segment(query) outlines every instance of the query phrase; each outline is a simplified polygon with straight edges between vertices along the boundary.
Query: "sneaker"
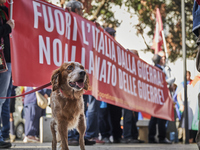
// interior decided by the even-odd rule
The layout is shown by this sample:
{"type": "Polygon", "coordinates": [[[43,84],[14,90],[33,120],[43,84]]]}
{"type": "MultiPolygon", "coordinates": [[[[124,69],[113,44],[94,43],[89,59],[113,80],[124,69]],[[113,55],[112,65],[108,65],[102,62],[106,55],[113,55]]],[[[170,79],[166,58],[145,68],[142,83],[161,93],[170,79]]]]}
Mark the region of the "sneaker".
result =
{"type": "Polygon", "coordinates": [[[25,143],[38,143],[39,142],[39,138],[38,138],[35,136],[25,136],[24,140],[22,141],[25,143]]]}
{"type": "Polygon", "coordinates": [[[102,137],[102,141],[103,141],[107,144],[111,144],[111,142],[109,138],[108,137],[104,137],[103,139],[102,137]]]}
{"type": "Polygon", "coordinates": [[[10,148],[12,145],[10,142],[0,141],[0,148],[10,148]]]}
{"type": "Polygon", "coordinates": [[[172,142],[166,138],[163,140],[159,140],[159,143],[166,144],[172,144],[172,142]]]}
{"type": "Polygon", "coordinates": [[[94,137],[96,138],[91,138],[90,141],[95,141],[97,145],[98,144],[105,144],[105,142],[101,140],[98,139],[98,137],[94,137]]]}

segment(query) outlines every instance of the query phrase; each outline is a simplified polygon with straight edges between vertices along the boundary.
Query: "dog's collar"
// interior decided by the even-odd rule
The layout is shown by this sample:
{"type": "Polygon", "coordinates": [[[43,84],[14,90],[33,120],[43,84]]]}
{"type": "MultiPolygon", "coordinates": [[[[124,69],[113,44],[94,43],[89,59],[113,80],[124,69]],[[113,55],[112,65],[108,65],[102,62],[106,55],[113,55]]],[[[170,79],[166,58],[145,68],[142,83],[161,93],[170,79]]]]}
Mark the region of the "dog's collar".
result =
{"type": "Polygon", "coordinates": [[[63,95],[63,92],[60,88],[59,90],[63,95]]]}
{"type": "Polygon", "coordinates": [[[60,89],[59,89],[62,94],[63,94],[63,91],[60,89]]]}

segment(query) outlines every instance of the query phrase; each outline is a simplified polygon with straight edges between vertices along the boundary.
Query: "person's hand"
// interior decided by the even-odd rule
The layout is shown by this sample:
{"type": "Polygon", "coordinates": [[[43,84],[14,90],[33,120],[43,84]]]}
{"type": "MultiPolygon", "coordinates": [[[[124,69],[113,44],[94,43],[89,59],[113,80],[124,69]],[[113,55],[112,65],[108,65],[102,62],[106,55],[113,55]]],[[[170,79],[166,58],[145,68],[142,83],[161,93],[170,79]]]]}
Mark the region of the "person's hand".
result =
{"type": "Polygon", "coordinates": [[[100,24],[99,23],[95,21],[96,22],[94,22],[97,28],[101,27],[100,26],[100,24]]]}
{"type": "Polygon", "coordinates": [[[71,7],[66,7],[65,10],[67,10],[70,14],[71,10],[71,7]]]}
{"type": "Polygon", "coordinates": [[[47,100],[48,99],[48,95],[46,94],[44,94],[44,96],[47,100]]]}
{"type": "Polygon", "coordinates": [[[11,29],[14,29],[15,25],[14,20],[10,19],[12,20],[8,20],[6,23],[10,25],[11,29]]]}

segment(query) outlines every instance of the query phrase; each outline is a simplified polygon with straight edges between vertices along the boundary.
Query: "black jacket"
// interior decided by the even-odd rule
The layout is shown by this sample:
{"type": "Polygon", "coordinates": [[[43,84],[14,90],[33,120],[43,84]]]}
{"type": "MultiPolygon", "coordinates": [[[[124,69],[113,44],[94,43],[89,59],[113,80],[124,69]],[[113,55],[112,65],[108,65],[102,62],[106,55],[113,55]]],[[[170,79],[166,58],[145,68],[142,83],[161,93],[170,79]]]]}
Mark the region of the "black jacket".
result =
{"type": "MultiPolygon", "coordinates": [[[[11,25],[6,24],[7,20],[3,20],[3,24],[2,26],[2,21],[0,21],[0,38],[4,37],[3,38],[4,42],[4,56],[6,60],[6,62],[11,62],[10,53],[10,43],[9,34],[10,34],[12,30],[10,26],[11,25]]],[[[0,6],[0,10],[1,9],[6,12],[7,16],[8,14],[8,8],[4,6],[0,6]]]]}

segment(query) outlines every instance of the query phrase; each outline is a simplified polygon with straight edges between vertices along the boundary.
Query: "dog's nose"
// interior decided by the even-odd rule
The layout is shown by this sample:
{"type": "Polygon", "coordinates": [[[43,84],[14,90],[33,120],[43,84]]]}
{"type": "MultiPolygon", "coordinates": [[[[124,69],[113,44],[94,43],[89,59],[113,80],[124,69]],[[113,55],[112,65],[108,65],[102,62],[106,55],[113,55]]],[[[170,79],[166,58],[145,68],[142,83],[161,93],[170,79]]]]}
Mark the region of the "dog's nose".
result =
{"type": "Polygon", "coordinates": [[[80,77],[84,77],[86,73],[85,71],[80,71],[80,73],[79,71],[80,77]]]}

